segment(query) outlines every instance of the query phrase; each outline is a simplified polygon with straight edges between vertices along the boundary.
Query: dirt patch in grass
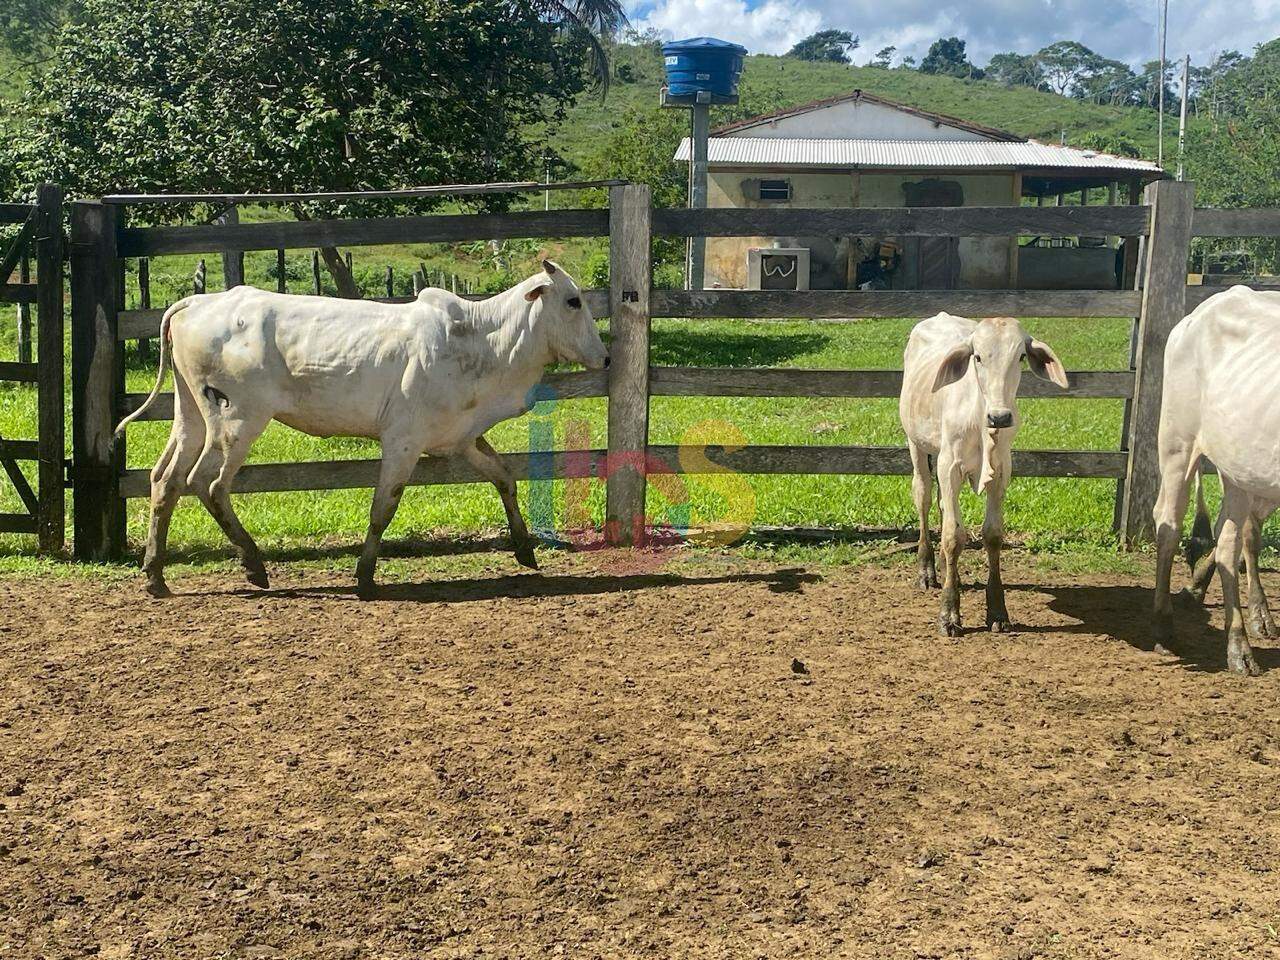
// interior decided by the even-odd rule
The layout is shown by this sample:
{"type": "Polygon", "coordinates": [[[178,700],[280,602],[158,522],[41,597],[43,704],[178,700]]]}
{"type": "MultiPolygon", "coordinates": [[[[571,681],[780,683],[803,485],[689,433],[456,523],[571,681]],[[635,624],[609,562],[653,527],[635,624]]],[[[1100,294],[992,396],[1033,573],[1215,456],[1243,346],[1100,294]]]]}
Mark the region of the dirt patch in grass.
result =
{"type": "MultiPolygon", "coordinates": [[[[666,571],[588,568],[564,556],[543,572],[390,584],[380,602],[358,603],[345,576],[278,564],[272,592],[248,592],[229,574],[175,578],[175,599],[149,601],[134,583],[23,577],[0,579],[0,951],[4,956],[410,958],[428,956],[885,957],[1208,957],[1276,947],[1280,651],[1259,645],[1266,675],[1248,682],[1221,672],[1220,610],[1182,610],[1183,659],[1144,651],[1150,593],[1130,578],[1045,573],[1014,557],[1006,569],[1015,633],[936,637],[936,597],[917,593],[910,569],[781,568],[728,560],[666,571]]],[[[982,594],[965,591],[966,624],[983,623],[982,594]]]]}

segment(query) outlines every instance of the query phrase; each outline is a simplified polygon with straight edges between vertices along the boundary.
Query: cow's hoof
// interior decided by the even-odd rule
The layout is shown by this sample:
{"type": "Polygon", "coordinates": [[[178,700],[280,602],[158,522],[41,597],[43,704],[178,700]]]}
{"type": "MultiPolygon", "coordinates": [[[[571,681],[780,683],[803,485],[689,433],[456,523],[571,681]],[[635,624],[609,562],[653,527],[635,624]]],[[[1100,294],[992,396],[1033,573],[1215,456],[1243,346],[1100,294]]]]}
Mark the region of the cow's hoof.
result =
{"type": "Polygon", "coordinates": [[[936,575],[936,572],[928,570],[921,570],[917,580],[917,584],[920,589],[927,591],[939,588],[939,582],[936,575]]]}
{"type": "Polygon", "coordinates": [[[172,594],[163,578],[152,578],[147,581],[145,588],[146,593],[154,598],[163,599],[171,597],[172,594]]]}
{"type": "Polygon", "coordinates": [[[1153,616],[1151,633],[1153,648],[1157,652],[1167,653],[1175,646],[1175,637],[1173,616],[1172,612],[1164,613],[1157,612],[1153,616]]]}
{"type": "Polygon", "coordinates": [[[262,589],[268,589],[270,585],[267,571],[263,568],[247,569],[245,572],[246,579],[249,584],[262,589]]]}
{"type": "Polygon", "coordinates": [[[531,545],[526,544],[522,546],[515,548],[514,553],[519,564],[524,567],[535,570],[539,568],[534,549],[531,545]]]}
{"type": "Polygon", "coordinates": [[[955,638],[961,636],[962,632],[962,626],[958,619],[953,620],[945,618],[939,620],[939,635],[944,637],[955,638]]]}
{"type": "Polygon", "coordinates": [[[1010,622],[1007,615],[994,618],[988,620],[988,628],[991,633],[1007,633],[1010,629],[1010,622]]]}
{"type": "Polygon", "coordinates": [[[1229,638],[1227,653],[1227,668],[1231,673],[1241,676],[1258,676],[1262,672],[1246,639],[1242,634],[1233,633],[1229,638]]]}

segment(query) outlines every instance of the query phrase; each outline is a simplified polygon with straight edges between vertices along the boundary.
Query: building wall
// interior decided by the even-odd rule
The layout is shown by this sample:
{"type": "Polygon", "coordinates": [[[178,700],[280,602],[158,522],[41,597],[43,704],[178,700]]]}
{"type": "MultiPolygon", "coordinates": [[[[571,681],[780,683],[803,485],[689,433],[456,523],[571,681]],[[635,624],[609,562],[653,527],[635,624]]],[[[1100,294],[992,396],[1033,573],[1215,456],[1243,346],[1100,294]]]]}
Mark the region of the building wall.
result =
{"type": "Polygon", "coordinates": [[[931,120],[878,104],[860,100],[845,102],[805,113],[766,122],[728,135],[752,137],[798,137],[821,138],[973,141],[987,140],[991,138],[971,131],[936,123],[931,120]]]}
{"type": "MultiPolygon", "coordinates": [[[[789,207],[802,208],[905,207],[904,184],[931,178],[960,182],[966,206],[1012,206],[1015,186],[1013,173],[974,174],[920,173],[914,172],[861,174],[854,172],[811,172],[789,173],[764,170],[711,170],[708,185],[708,206],[738,208],[789,207]],[[791,201],[759,201],[746,195],[744,188],[748,180],[786,178],[792,183],[791,201]]],[[[752,247],[801,246],[813,248],[813,288],[847,289],[850,249],[857,241],[853,238],[809,237],[708,238],[705,281],[709,287],[741,288],[747,285],[747,250],[752,247]]],[[[1009,286],[1011,243],[1007,238],[960,238],[959,247],[961,266],[959,285],[963,288],[1004,288],[1009,286]]]]}

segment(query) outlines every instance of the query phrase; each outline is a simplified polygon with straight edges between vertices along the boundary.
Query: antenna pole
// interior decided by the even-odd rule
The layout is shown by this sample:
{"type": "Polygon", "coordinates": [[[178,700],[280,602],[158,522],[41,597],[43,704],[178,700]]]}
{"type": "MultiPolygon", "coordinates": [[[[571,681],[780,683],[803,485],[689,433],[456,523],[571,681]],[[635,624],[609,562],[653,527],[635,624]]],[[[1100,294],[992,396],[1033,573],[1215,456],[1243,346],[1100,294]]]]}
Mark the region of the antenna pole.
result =
{"type": "Polygon", "coordinates": [[[1160,4],[1159,29],[1159,61],[1157,82],[1158,86],[1158,164],[1163,168],[1164,158],[1164,114],[1165,104],[1164,97],[1166,57],[1167,23],[1168,0],[1159,0],[1160,4]]]}
{"type": "Polygon", "coordinates": [[[1189,93],[1189,77],[1190,59],[1189,54],[1184,57],[1184,66],[1182,78],[1181,103],[1178,148],[1177,180],[1181,181],[1185,179],[1184,172],[1184,160],[1186,137],[1186,129],[1189,93]]]}

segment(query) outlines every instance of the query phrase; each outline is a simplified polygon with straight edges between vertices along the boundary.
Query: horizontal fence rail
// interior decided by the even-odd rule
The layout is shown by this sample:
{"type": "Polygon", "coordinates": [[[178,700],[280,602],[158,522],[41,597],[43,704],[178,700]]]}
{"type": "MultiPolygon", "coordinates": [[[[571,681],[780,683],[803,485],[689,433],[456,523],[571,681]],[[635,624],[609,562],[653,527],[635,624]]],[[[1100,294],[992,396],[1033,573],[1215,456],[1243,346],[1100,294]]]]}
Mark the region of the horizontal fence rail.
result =
{"type": "Polygon", "coordinates": [[[1142,206],[1107,206],[1041,207],[1002,206],[998,207],[904,208],[750,208],[659,209],[653,210],[653,234],[669,236],[998,236],[1141,236],[1150,233],[1149,208],[1142,206]]]}
{"type": "Polygon", "coordinates": [[[1058,317],[1134,317],[1140,310],[1140,294],[1128,291],[1030,291],[1008,290],[900,291],[669,290],[656,288],[652,293],[652,315],[659,317],[704,318],[868,318],[929,317],[943,311],[968,316],[1058,317]]]}
{"type": "Polygon", "coordinates": [[[1214,237],[1271,237],[1280,236],[1280,208],[1244,209],[1230,209],[1196,208],[1192,222],[1192,235],[1214,237]]]}

